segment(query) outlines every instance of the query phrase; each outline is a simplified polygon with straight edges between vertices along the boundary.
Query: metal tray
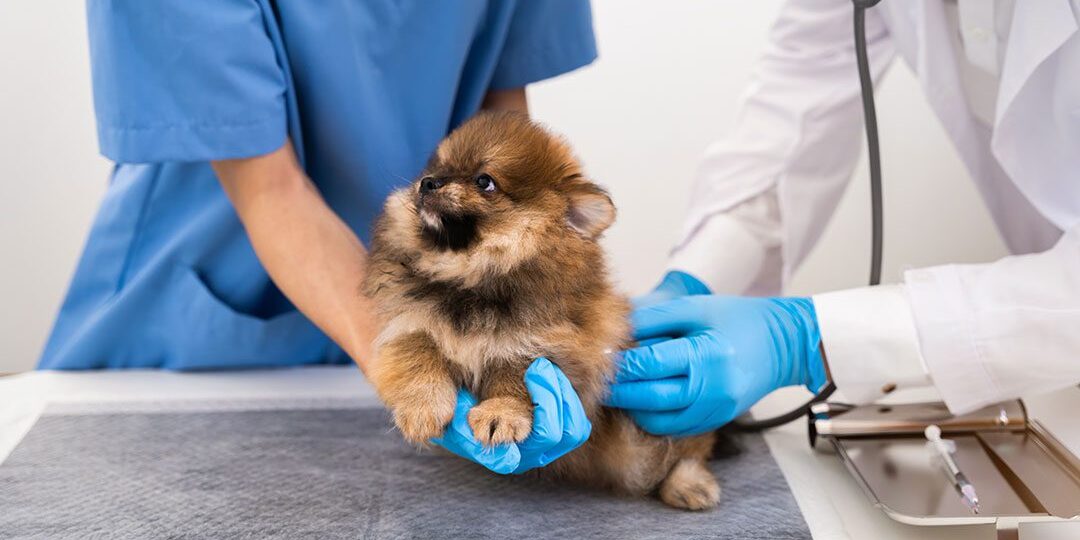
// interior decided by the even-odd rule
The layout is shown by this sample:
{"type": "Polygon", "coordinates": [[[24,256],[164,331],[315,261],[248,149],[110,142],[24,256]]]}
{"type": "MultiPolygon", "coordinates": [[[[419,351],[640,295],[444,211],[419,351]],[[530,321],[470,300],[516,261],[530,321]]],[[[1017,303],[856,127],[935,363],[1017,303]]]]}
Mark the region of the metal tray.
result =
{"type": "Polygon", "coordinates": [[[1073,455],[1037,421],[1028,421],[1022,401],[1014,401],[991,406],[967,415],[955,417],[940,403],[853,407],[841,404],[818,404],[810,421],[811,444],[821,450],[834,450],[873,503],[894,520],[913,525],[955,525],[997,523],[1000,531],[1003,527],[1014,531],[1018,522],[1080,518],[1080,461],[1073,455]],[[974,514],[962,503],[951,483],[933,462],[921,432],[929,424],[938,424],[946,436],[958,446],[954,458],[977,489],[980,499],[980,513],[974,514]]]}

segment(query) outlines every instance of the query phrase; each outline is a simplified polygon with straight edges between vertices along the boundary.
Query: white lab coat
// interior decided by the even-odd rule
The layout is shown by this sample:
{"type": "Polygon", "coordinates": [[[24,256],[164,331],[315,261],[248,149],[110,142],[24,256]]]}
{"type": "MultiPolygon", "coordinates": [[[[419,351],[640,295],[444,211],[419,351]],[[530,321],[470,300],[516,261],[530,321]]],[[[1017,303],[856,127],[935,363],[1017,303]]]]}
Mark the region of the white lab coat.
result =
{"type": "MultiPolygon", "coordinates": [[[[838,387],[850,401],[871,401],[898,387],[934,384],[951,410],[958,413],[1026,393],[1048,391],[1080,381],[1080,0],[1018,0],[1003,61],[993,129],[976,119],[965,100],[942,0],[886,0],[867,12],[867,36],[873,76],[878,79],[897,52],[911,67],[968,169],[1011,252],[1021,255],[981,265],[949,265],[906,272],[904,285],[828,293],[814,297],[828,363],[838,387]]],[[[697,180],[682,242],[675,249],[669,266],[701,277],[717,293],[776,294],[818,239],[850,178],[859,153],[863,127],[852,35],[851,0],[790,0],[772,29],[770,46],[757,67],[731,134],[708,149],[697,180]]]]}

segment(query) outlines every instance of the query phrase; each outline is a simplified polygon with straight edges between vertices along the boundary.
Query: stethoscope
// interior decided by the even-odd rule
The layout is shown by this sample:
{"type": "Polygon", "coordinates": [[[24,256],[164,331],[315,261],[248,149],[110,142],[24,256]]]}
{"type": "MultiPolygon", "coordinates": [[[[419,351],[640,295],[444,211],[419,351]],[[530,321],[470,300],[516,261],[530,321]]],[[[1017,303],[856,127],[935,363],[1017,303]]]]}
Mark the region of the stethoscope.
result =
{"type": "MultiPolygon", "coordinates": [[[[870,174],[871,200],[871,259],[869,284],[874,287],[880,283],[882,260],[883,227],[882,214],[882,184],[878,133],[872,81],[870,74],[865,33],[865,10],[874,6],[881,0],[852,0],[854,9],[854,34],[857,68],[860,84],[866,133],[870,174]]],[[[813,405],[830,397],[836,390],[835,384],[831,381],[807,402],[799,407],[781,415],[760,420],[737,420],[733,422],[736,427],[745,431],[759,431],[781,426],[810,413],[810,409],[813,405]]]]}

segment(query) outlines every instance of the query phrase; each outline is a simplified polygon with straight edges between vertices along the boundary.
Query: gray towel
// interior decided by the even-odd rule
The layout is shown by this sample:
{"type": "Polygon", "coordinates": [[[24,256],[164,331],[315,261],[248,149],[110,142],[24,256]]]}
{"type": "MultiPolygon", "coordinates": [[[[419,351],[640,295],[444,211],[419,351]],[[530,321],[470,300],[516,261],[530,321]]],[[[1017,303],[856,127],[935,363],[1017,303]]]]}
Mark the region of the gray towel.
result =
{"type": "Polygon", "coordinates": [[[437,452],[420,452],[404,444],[381,409],[322,409],[179,413],[44,415],[0,468],[0,538],[501,538],[687,538],[776,539],[809,538],[808,529],[782,475],[760,435],[742,438],[743,453],[712,462],[724,489],[719,509],[697,514],[671,509],[652,499],[627,499],[521,477],[500,477],[464,460],[437,452]]]}

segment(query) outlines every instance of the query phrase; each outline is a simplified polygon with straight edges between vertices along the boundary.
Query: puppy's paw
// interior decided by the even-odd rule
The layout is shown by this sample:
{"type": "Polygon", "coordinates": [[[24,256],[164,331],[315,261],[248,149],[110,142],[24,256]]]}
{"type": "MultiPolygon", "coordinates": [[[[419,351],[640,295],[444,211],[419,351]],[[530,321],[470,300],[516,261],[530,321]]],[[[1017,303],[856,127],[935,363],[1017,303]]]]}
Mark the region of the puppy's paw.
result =
{"type": "Polygon", "coordinates": [[[522,442],[527,438],[532,428],[532,414],[531,405],[510,397],[495,397],[486,400],[471,409],[468,415],[468,422],[477,440],[486,447],[513,442],[522,442]]]}
{"type": "Polygon", "coordinates": [[[659,493],[661,500],[670,506],[688,510],[702,510],[714,507],[718,504],[721,490],[717,480],[701,461],[694,459],[681,459],[672,469],[660,486],[659,493]]]}
{"type": "Polygon", "coordinates": [[[396,403],[392,410],[395,423],[406,441],[423,446],[427,445],[432,438],[441,436],[453,417],[455,410],[456,397],[454,393],[440,392],[435,394],[427,393],[419,393],[412,399],[396,403]]]}

